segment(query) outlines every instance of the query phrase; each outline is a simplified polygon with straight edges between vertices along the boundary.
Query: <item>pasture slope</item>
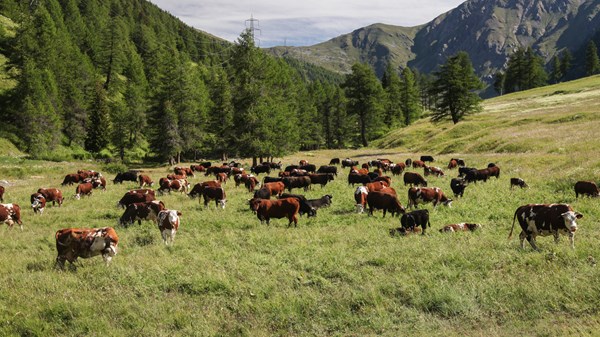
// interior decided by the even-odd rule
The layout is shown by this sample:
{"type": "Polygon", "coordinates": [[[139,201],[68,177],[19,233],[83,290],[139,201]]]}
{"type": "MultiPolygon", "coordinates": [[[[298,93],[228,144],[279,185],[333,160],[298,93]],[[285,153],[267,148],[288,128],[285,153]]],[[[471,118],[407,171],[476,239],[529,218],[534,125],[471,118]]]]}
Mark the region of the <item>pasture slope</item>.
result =
{"type": "MultiPolygon", "coordinates": [[[[454,201],[452,208],[440,207],[434,212],[430,205],[432,227],[427,236],[389,237],[388,229],[399,226],[399,218],[354,214],[353,190],[346,182],[347,169],[331,184],[308,191],[309,199],[332,193],[333,207],[320,210],[316,218],[301,218],[297,228],[287,228],[284,218],[262,226],[246,205],[250,194],[230,181],[226,186],[228,201],[226,210],[204,209],[197,201],[176,193],[160,197],[169,208],[182,211],[182,224],[172,247],[163,246],[158,229],[150,222],[116,230],[120,237],[119,252],[108,269],[99,257],[81,261],[77,270],[60,272],[53,269],[56,253],[53,235],[58,228],[114,226],[123,211],[114,206],[123,193],[137,184],[109,185],[107,192],[95,191],[90,198],[71,199],[76,186],[62,187],[67,199],[62,208],[48,206],[43,216],[34,216],[28,207],[29,195],[40,187],[59,187],[65,174],[84,168],[100,170],[110,179],[114,178],[99,165],[88,162],[51,163],[6,156],[0,160],[0,179],[9,181],[4,201],[21,204],[25,231],[0,229],[0,336],[198,336],[225,335],[268,336],[333,335],[432,336],[596,336],[600,328],[600,199],[581,198],[576,201],[572,186],[579,179],[600,181],[599,131],[600,121],[600,77],[487,100],[484,112],[454,126],[444,123],[433,126],[425,121],[392,133],[369,149],[300,153],[281,159],[286,165],[304,158],[320,166],[333,157],[351,157],[362,162],[382,156],[397,161],[427,153],[437,157],[436,165],[445,166],[450,157],[463,157],[469,166],[482,167],[493,161],[502,168],[500,178],[469,186],[463,198],[454,201]],[[556,245],[550,237],[537,239],[542,252],[518,249],[518,239],[507,240],[515,208],[525,203],[567,202],[584,215],[575,237],[576,250],[571,250],[565,237],[556,245]],[[482,223],[482,231],[471,233],[439,234],[442,225],[464,221],[482,223]],[[532,188],[509,190],[509,177],[524,178],[532,188]]],[[[450,195],[449,181],[457,172],[446,170],[447,177],[429,178],[430,186],[439,186],[450,195]]],[[[399,177],[392,180],[403,205],[407,204],[406,188],[399,177]]],[[[170,167],[146,169],[154,181],[170,172],[170,167]]],[[[209,179],[203,176],[190,179],[192,184],[209,179]]]]}

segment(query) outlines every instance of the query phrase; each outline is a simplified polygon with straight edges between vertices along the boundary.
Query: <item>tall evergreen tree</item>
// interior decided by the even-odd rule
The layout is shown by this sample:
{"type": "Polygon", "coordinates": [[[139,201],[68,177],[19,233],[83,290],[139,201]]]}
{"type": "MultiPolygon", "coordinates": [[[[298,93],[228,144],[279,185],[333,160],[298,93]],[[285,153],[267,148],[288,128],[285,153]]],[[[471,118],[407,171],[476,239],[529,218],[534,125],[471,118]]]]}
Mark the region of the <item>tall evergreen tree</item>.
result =
{"type": "Polygon", "coordinates": [[[331,113],[332,125],[332,133],[335,144],[334,148],[344,148],[348,139],[350,125],[355,125],[356,120],[355,116],[347,116],[347,102],[344,91],[340,86],[334,86],[332,94],[327,96],[329,97],[329,105],[331,113]]]}
{"type": "Polygon", "coordinates": [[[600,60],[598,56],[598,50],[596,45],[594,41],[590,40],[591,41],[587,44],[585,56],[585,66],[586,76],[596,75],[600,73],[600,60]]]}
{"type": "Polygon", "coordinates": [[[561,54],[561,72],[563,76],[567,76],[572,66],[572,63],[573,57],[571,53],[568,49],[565,49],[561,54]]]}
{"type": "Polygon", "coordinates": [[[502,96],[504,93],[505,83],[506,79],[506,75],[503,71],[499,71],[495,73],[494,78],[494,82],[493,84],[494,88],[498,94],[502,96]]]}
{"type": "Polygon", "coordinates": [[[480,104],[481,98],[477,95],[476,91],[483,88],[483,84],[475,74],[474,70],[468,55],[466,52],[461,52],[449,58],[436,74],[437,78],[432,87],[432,94],[438,98],[436,108],[432,114],[432,121],[438,121],[450,117],[454,124],[458,123],[465,115],[476,112],[481,110],[480,104]]]}
{"type": "Polygon", "coordinates": [[[415,80],[414,75],[410,68],[406,67],[402,73],[400,103],[402,113],[405,119],[404,122],[405,125],[409,125],[421,117],[422,109],[420,102],[420,95],[418,86],[415,80]]]}
{"type": "Polygon", "coordinates": [[[209,116],[211,116],[208,131],[211,138],[207,145],[210,147],[205,150],[209,151],[211,150],[219,152],[222,160],[228,160],[229,154],[235,151],[234,143],[235,139],[234,120],[234,109],[232,101],[232,94],[227,74],[222,67],[214,67],[211,71],[211,78],[208,82],[212,103],[209,116]]]}
{"type": "Polygon", "coordinates": [[[110,117],[110,110],[106,92],[101,83],[97,82],[94,89],[94,99],[91,107],[89,120],[87,126],[87,136],[85,140],[85,149],[93,153],[97,153],[104,149],[109,145],[111,132],[110,117]]]}
{"type": "Polygon", "coordinates": [[[356,63],[352,67],[352,73],[347,75],[343,86],[348,100],[347,107],[348,114],[354,115],[358,117],[358,125],[359,143],[364,146],[368,146],[369,140],[373,139],[382,134],[383,130],[382,116],[384,109],[382,102],[384,102],[384,91],[372,68],[365,64],[356,63]]]}
{"type": "Polygon", "coordinates": [[[534,53],[533,49],[530,47],[526,49],[525,56],[526,60],[527,82],[527,89],[530,89],[539,87],[547,85],[548,75],[544,68],[544,62],[542,58],[534,53]]]}
{"type": "Polygon", "coordinates": [[[404,99],[406,93],[404,84],[401,80],[393,66],[389,63],[382,77],[382,86],[385,91],[386,99],[384,107],[385,111],[384,114],[384,118],[387,125],[392,128],[405,124],[407,120],[406,115],[405,103],[404,99]]]}
{"type": "Polygon", "coordinates": [[[561,68],[561,63],[559,58],[556,54],[552,59],[551,63],[550,82],[553,83],[558,83],[562,80],[563,74],[561,68]]]}

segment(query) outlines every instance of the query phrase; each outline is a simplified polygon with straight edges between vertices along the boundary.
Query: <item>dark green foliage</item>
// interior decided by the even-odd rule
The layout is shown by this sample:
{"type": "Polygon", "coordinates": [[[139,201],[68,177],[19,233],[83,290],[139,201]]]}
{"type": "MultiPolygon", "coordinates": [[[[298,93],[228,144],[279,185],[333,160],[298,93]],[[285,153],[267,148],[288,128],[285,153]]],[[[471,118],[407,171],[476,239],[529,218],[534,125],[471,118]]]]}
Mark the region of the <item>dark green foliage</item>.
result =
{"type": "Polygon", "coordinates": [[[97,153],[107,147],[110,141],[110,109],[106,91],[102,85],[97,81],[94,91],[94,98],[90,112],[90,117],[87,126],[87,136],[85,140],[85,149],[93,153],[97,153]]]}
{"type": "Polygon", "coordinates": [[[405,125],[409,125],[421,117],[422,109],[418,84],[416,83],[414,75],[410,68],[405,68],[402,73],[400,97],[400,104],[405,125]]]}
{"type": "Polygon", "coordinates": [[[572,66],[572,63],[573,57],[571,53],[568,49],[565,49],[561,54],[561,73],[565,76],[568,74],[572,66]]]}
{"type": "Polygon", "coordinates": [[[600,60],[598,56],[598,49],[594,41],[590,40],[591,41],[587,44],[585,58],[585,70],[586,76],[594,75],[600,73],[600,60]]]}
{"type": "Polygon", "coordinates": [[[483,88],[483,84],[475,74],[470,60],[468,56],[465,52],[460,52],[449,58],[445,64],[441,66],[440,70],[436,73],[437,77],[431,89],[431,94],[437,97],[437,102],[436,107],[432,114],[432,121],[439,121],[450,117],[454,124],[458,123],[465,115],[480,111],[480,105],[481,99],[475,91],[483,88]]]}
{"type": "Polygon", "coordinates": [[[356,63],[352,67],[352,73],[347,75],[343,86],[348,100],[347,107],[348,114],[356,116],[358,120],[357,130],[354,131],[358,134],[358,143],[364,146],[368,146],[368,141],[374,139],[383,132],[384,125],[383,118],[385,95],[382,87],[373,70],[368,65],[356,63]]]}
{"type": "Polygon", "coordinates": [[[540,56],[536,55],[531,47],[525,48],[520,48],[510,57],[507,65],[504,92],[507,93],[530,89],[546,85],[548,80],[548,74],[545,72],[543,60],[540,56]]]}
{"type": "Polygon", "coordinates": [[[564,75],[562,72],[560,59],[559,59],[558,55],[555,55],[552,59],[551,63],[550,82],[553,83],[559,83],[561,79],[564,75]]]}
{"type": "Polygon", "coordinates": [[[505,94],[504,93],[504,90],[506,78],[506,74],[500,71],[495,73],[494,77],[494,81],[493,85],[495,90],[501,95],[505,94]]]}
{"type": "Polygon", "coordinates": [[[382,87],[384,88],[386,97],[384,117],[386,125],[392,128],[406,124],[404,95],[405,83],[401,81],[396,71],[390,63],[383,74],[382,81],[382,87]]]}

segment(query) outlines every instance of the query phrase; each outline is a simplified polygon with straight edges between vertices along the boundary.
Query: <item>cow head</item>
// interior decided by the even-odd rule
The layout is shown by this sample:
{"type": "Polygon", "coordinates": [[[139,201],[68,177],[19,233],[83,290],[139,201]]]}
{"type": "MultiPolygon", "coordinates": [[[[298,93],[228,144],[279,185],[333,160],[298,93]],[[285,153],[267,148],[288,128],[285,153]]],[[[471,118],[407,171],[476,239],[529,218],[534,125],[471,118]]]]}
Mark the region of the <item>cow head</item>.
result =
{"type": "Polygon", "coordinates": [[[223,209],[225,209],[226,203],[226,199],[221,199],[223,200],[219,200],[219,206],[223,209]]]}
{"type": "Polygon", "coordinates": [[[443,205],[448,206],[446,207],[451,207],[452,199],[448,199],[444,201],[443,200],[443,205]]]}
{"type": "Polygon", "coordinates": [[[259,208],[261,203],[261,199],[257,198],[254,198],[249,200],[250,209],[255,213],[257,212],[258,208],[259,208]]]}
{"type": "Polygon", "coordinates": [[[42,215],[45,205],[46,201],[43,195],[42,195],[38,193],[32,196],[32,201],[31,206],[34,212],[38,212],[42,215]]]}
{"type": "Polygon", "coordinates": [[[567,227],[568,228],[570,232],[575,232],[577,229],[577,225],[576,220],[581,218],[584,216],[583,215],[577,212],[571,211],[567,211],[569,212],[562,213],[561,215],[563,218],[565,223],[565,227],[567,227]]]}

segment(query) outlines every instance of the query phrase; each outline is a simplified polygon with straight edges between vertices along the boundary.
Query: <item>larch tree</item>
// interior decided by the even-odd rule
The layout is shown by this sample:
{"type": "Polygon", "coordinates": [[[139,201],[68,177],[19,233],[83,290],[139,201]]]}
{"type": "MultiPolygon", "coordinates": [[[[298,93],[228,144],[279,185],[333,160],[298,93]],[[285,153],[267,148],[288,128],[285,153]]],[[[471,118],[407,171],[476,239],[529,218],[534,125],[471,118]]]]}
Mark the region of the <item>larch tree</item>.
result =
{"type": "Polygon", "coordinates": [[[387,125],[391,128],[406,124],[406,117],[404,108],[405,106],[403,100],[403,84],[396,70],[391,63],[389,63],[383,75],[381,83],[386,95],[384,118],[387,125]]]}
{"type": "Polygon", "coordinates": [[[421,117],[422,112],[422,108],[420,100],[420,92],[411,68],[405,67],[402,73],[400,92],[400,103],[402,114],[404,117],[404,125],[409,125],[421,117]]]}
{"type": "Polygon", "coordinates": [[[590,40],[586,47],[585,58],[585,72],[587,76],[595,75],[600,73],[600,60],[598,56],[598,50],[596,45],[594,41],[590,40]]]}

